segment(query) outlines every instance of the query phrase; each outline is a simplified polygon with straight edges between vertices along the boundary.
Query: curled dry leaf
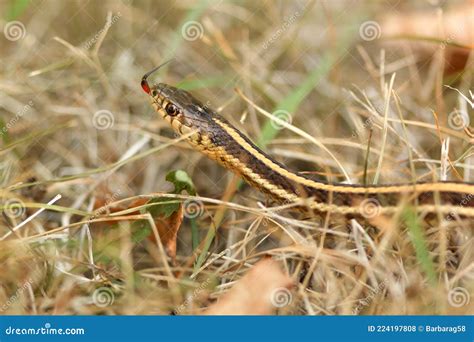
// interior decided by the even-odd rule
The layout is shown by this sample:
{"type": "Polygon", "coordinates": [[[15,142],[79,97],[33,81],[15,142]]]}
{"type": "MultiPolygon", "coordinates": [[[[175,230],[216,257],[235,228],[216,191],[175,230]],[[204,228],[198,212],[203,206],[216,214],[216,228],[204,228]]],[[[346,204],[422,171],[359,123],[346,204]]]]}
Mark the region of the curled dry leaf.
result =
{"type": "MultiPolygon", "coordinates": [[[[179,204],[178,210],[174,211],[171,215],[167,217],[163,216],[159,216],[153,217],[154,222],[156,226],[162,243],[168,255],[169,255],[174,261],[176,257],[177,239],[178,232],[181,226],[183,219],[183,205],[179,204]]],[[[150,238],[154,240],[154,235],[151,233],[150,238]]]]}
{"type": "Polygon", "coordinates": [[[292,294],[289,289],[294,285],[289,276],[284,273],[276,261],[271,259],[266,259],[259,262],[225,294],[214,304],[207,309],[203,314],[210,315],[266,315],[274,313],[278,309],[291,304],[292,300],[292,294]]]}
{"type": "MultiPolygon", "coordinates": [[[[177,235],[182,223],[184,212],[182,203],[175,203],[175,207],[168,211],[168,212],[156,211],[151,212],[154,223],[157,229],[162,243],[168,255],[175,261],[176,256],[177,240],[177,235]]],[[[94,208],[95,210],[99,209],[98,214],[104,215],[130,209],[137,208],[137,210],[127,214],[131,216],[141,214],[141,212],[138,208],[150,202],[148,199],[138,199],[134,201],[127,206],[114,206],[106,209],[100,210],[102,208],[107,208],[108,202],[104,200],[100,199],[96,201],[94,208]]],[[[134,240],[138,242],[147,237],[151,240],[155,242],[155,237],[151,229],[146,221],[141,220],[135,222],[134,240]]],[[[109,225],[116,224],[116,221],[111,220],[102,222],[102,225],[109,225]]]]}
{"type": "MultiPolygon", "coordinates": [[[[150,214],[158,231],[162,243],[168,255],[175,261],[176,257],[177,241],[177,235],[182,223],[184,214],[183,204],[177,200],[173,200],[165,197],[158,197],[150,199],[140,198],[134,201],[127,206],[113,206],[109,208],[116,196],[112,196],[109,200],[102,199],[97,200],[94,206],[95,212],[95,216],[118,212],[122,210],[137,208],[137,211],[129,212],[128,215],[150,214]],[[145,204],[147,208],[139,208],[145,204]]],[[[191,195],[196,195],[196,191],[192,180],[186,172],[182,170],[175,170],[170,172],[166,176],[166,180],[170,182],[174,185],[174,190],[170,193],[180,194],[184,191],[191,195]]],[[[149,224],[146,220],[138,220],[133,223],[133,240],[136,244],[147,237],[155,242],[155,236],[149,224]]],[[[104,224],[116,224],[115,220],[101,222],[104,224]]],[[[106,190],[105,194],[110,194],[106,190]]]]}

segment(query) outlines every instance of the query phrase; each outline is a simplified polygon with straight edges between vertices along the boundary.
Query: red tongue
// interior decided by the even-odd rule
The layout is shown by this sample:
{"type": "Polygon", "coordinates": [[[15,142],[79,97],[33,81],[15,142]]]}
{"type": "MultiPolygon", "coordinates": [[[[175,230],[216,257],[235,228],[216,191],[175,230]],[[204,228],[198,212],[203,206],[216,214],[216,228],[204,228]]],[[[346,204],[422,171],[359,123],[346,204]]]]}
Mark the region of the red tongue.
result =
{"type": "Polygon", "coordinates": [[[149,94],[150,92],[150,88],[147,81],[146,80],[142,80],[141,85],[142,88],[145,92],[149,94]]]}
{"type": "Polygon", "coordinates": [[[141,82],[141,86],[146,93],[150,94],[151,90],[147,81],[147,79],[151,74],[155,72],[168,63],[173,59],[171,59],[167,61],[156,67],[150,71],[146,73],[143,77],[141,82]]]}

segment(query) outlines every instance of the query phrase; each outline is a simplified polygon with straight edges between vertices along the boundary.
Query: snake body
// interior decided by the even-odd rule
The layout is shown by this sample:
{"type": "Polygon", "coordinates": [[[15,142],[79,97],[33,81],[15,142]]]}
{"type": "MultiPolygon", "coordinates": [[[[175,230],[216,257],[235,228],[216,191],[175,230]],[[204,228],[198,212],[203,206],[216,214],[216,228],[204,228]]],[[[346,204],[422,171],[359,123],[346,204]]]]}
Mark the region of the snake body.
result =
{"type": "Polygon", "coordinates": [[[304,175],[291,171],[259,148],[245,135],[220,115],[197,99],[187,91],[162,83],[149,86],[146,78],[157,68],[143,76],[142,87],[149,95],[153,107],[171,126],[178,135],[187,135],[186,139],[194,148],[233,172],[239,175],[252,186],[265,193],[281,203],[294,203],[318,212],[331,212],[351,216],[358,216],[368,208],[363,206],[369,204],[380,214],[392,214],[400,210],[400,201],[416,204],[416,210],[422,212],[440,212],[447,216],[474,217],[474,183],[453,182],[449,181],[443,182],[396,184],[373,186],[367,186],[343,184],[332,184],[314,180],[304,175]]]}

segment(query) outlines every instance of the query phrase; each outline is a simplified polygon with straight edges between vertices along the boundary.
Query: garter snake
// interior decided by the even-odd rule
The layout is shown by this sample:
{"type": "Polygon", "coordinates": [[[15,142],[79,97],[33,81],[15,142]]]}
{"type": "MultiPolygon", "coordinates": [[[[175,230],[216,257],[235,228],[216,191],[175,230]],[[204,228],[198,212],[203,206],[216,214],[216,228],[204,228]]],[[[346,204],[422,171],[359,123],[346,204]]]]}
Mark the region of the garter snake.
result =
{"type": "Polygon", "coordinates": [[[360,216],[366,204],[373,206],[377,214],[393,214],[400,208],[399,204],[401,200],[416,204],[415,209],[420,212],[440,212],[445,216],[474,217],[474,183],[467,183],[450,181],[367,186],[344,184],[332,184],[314,180],[304,175],[293,172],[261,150],[245,135],[220,115],[194,97],[187,91],[162,83],[150,86],[147,80],[148,76],[160,68],[163,64],[143,75],[141,87],[150,97],[151,103],[156,112],[167,121],[178,135],[187,135],[186,141],[194,148],[240,176],[252,186],[269,195],[280,203],[299,203],[317,212],[330,212],[351,217],[360,216]]]}

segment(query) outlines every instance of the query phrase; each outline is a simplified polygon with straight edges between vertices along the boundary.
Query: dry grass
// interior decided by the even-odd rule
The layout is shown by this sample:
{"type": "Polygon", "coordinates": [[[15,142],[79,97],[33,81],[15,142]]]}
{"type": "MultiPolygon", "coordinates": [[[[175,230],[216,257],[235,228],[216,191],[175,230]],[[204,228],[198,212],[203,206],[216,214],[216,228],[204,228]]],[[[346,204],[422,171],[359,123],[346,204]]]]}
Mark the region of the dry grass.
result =
{"type": "MultiPolygon", "coordinates": [[[[359,29],[366,20],[377,20],[382,15],[413,10],[408,4],[321,2],[177,2],[173,6],[149,1],[65,2],[59,0],[31,2],[17,1],[1,2],[2,25],[18,19],[27,31],[19,41],[0,36],[0,125],[5,127],[0,138],[1,206],[5,213],[0,219],[0,312],[4,314],[171,314],[200,313],[230,288],[259,260],[268,255],[279,261],[295,285],[287,304],[277,309],[280,314],[461,314],[473,311],[471,296],[474,289],[473,222],[442,219],[431,223],[401,215],[372,228],[363,222],[308,218],[284,206],[278,207],[247,186],[237,187],[233,176],[174,137],[166,123],[156,117],[138,83],[143,73],[171,56],[175,59],[159,77],[162,81],[189,89],[266,147],[271,154],[295,170],[312,172],[321,179],[359,183],[392,183],[443,178],[474,182],[473,137],[449,120],[454,109],[473,113],[466,101],[445,83],[467,95],[473,83],[472,53],[463,72],[446,75],[443,54],[447,45],[436,45],[434,58],[428,59],[402,46],[385,46],[361,39],[359,29]],[[201,211],[196,219],[185,218],[179,231],[176,261],[167,256],[163,245],[147,238],[136,241],[134,221],[150,221],[150,215],[128,207],[138,199],[154,198],[173,189],[164,175],[180,168],[190,175],[200,196],[191,197],[201,211]],[[276,129],[253,103],[285,120],[289,129],[276,129]],[[46,209],[27,223],[22,222],[40,209],[46,209]],[[192,21],[198,23],[186,34],[183,30],[192,21]],[[60,199],[47,205],[58,194],[60,199]]],[[[435,7],[425,3],[420,10],[433,11],[435,7]]],[[[190,196],[167,196],[179,202],[190,196]]]]}

